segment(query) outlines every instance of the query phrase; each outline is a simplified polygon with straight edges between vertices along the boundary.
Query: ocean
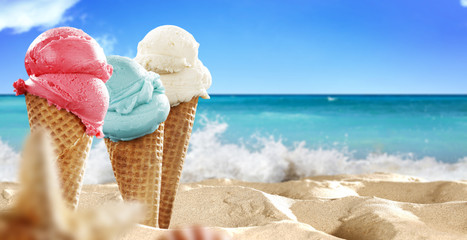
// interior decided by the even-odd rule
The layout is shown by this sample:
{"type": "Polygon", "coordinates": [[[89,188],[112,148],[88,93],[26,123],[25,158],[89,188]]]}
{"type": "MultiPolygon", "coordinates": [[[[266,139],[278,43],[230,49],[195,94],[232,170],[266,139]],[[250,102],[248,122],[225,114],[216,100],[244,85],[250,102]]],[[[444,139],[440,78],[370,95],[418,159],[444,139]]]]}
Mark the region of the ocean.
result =
{"type": "MultiPolygon", "coordinates": [[[[189,182],[212,178],[234,178],[248,181],[275,182],[316,175],[339,174],[355,174],[377,172],[388,172],[412,175],[430,180],[454,180],[467,179],[467,95],[449,95],[445,96],[425,95],[225,95],[212,95],[210,100],[201,99],[199,103],[192,137],[183,175],[183,182],[189,182]]],[[[19,155],[22,144],[29,131],[25,102],[23,96],[1,95],[0,100],[0,181],[12,181],[16,179],[19,155]]],[[[94,139],[84,183],[103,183],[113,181],[113,174],[104,143],[99,139],[94,139]]]]}

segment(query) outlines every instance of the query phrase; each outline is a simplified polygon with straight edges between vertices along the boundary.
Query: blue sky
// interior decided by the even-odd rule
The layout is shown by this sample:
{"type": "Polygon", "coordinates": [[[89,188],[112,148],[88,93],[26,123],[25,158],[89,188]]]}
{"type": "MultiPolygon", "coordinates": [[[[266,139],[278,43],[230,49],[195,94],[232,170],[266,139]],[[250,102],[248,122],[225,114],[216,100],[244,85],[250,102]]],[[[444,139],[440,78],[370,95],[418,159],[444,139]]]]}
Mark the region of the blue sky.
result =
{"type": "Polygon", "coordinates": [[[200,45],[199,56],[212,73],[213,83],[209,93],[309,93],[313,94],[348,93],[356,94],[361,93],[467,93],[467,1],[451,0],[327,0],[250,1],[246,0],[228,1],[224,0],[208,1],[120,1],[62,0],[56,1],[0,0],[0,93],[12,93],[12,82],[19,78],[27,78],[23,61],[26,50],[35,37],[45,30],[57,26],[71,26],[82,29],[100,42],[108,55],[113,54],[135,57],[137,44],[147,32],[158,26],[168,24],[177,25],[192,33],[200,45]]]}

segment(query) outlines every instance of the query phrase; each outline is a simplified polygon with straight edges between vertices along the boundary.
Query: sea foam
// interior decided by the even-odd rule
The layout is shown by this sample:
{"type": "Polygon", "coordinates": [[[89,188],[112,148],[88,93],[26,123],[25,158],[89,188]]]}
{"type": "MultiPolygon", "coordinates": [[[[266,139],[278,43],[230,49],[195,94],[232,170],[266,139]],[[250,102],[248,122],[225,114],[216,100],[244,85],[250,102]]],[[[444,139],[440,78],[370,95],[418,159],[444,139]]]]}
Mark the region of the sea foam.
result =
{"type": "Polygon", "coordinates": [[[222,143],[223,136],[229,126],[225,123],[208,121],[205,126],[194,133],[190,143],[190,149],[185,164],[182,181],[187,182],[198,181],[210,178],[233,178],[247,181],[270,182],[278,182],[287,180],[319,175],[350,174],[357,174],[379,172],[389,172],[410,175],[430,180],[454,180],[467,179],[467,156],[454,163],[443,163],[432,157],[415,158],[412,153],[392,155],[386,153],[378,154],[369,154],[364,159],[355,158],[350,150],[345,149],[324,149],[320,148],[314,149],[307,148],[305,142],[298,142],[291,148],[284,145],[281,140],[270,137],[251,136],[257,141],[253,150],[250,145],[242,144],[222,143]]]}
{"type": "Polygon", "coordinates": [[[8,143],[4,142],[0,139],[0,181],[15,181],[17,180],[18,170],[20,155],[16,152],[13,149],[8,143]]]}
{"type": "MultiPolygon", "coordinates": [[[[185,163],[182,178],[182,182],[191,182],[214,178],[229,178],[247,181],[268,182],[277,182],[311,176],[341,174],[357,174],[377,172],[388,172],[409,175],[423,178],[427,180],[458,180],[467,179],[467,156],[454,163],[446,163],[438,161],[432,157],[415,158],[412,153],[396,154],[379,153],[370,154],[363,158],[355,158],[349,149],[326,149],[320,148],[314,149],[308,148],[306,142],[297,142],[291,147],[286,146],[282,141],[271,136],[258,136],[254,134],[247,140],[239,140],[236,144],[224,141],[228,124],[224,122],[203,120],[203,126],[192,134],[189,151],[185,163]]],[[[104,141],[99,141],[92,149],[87,164],[85,179],[86,184],[106,183],[115,181],[109,158],[104,141]]],[[[16,181],[19,156],[7,143],[0,141],[0,181],[16,181]]]]}

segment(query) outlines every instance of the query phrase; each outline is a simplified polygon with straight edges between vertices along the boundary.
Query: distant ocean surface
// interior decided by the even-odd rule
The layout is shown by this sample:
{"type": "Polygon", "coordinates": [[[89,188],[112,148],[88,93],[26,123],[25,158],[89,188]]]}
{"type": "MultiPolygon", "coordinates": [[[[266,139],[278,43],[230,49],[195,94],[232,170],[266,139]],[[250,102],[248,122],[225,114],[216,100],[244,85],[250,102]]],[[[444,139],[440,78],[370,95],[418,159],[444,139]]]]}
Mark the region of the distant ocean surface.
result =
{"type": "MultiPolygon", "coordinates": [[[[190,147],[184,170],[183,181],[197,181],[209,178],[232,178],[250,181],[275,182],[309,176],[329,174],[351,174],[377,172],[389,172],[413,175],[430,180],[467,179],[467,95],[446,96],[338,95],[213,95],[210,100],[200,100],[190,147]]],[[[29,129],[25,103],[23,96],[3,95],[0,100],[0,181],[15,180],[20,149],[29,129]]],[[[104,142],[96,138],[91,152],[85,179],[86,183],[99,183],[113,181],[113,175],[104,142]]]]}

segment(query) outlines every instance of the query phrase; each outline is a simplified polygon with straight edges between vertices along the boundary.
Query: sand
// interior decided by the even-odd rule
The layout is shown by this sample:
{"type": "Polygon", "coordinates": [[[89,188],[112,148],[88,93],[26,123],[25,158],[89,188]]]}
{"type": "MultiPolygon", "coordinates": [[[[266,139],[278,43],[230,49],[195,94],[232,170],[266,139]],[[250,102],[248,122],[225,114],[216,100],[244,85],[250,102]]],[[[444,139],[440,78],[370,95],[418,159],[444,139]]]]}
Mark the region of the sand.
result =
{"type": "MultiPolygon", "coordinates": [[[[175,204],[171,227],[196,224],[202,224],[240,240],[255,239],[352,239],[358,240],[421,239],[467,239],[467,181],[448,181],[428,182],[418,178],[393,174],[376,173],[364,175],[351,175],[321,176],[280,183],[254,183],[223,179],[216,179],[181,185],[175,204]]],[[[84,209],[109,202],[122,201],[116,184],[84,186],[81,196],[80,208],[84,209]]],[[[167,231],[138,225],[121,237],[121,240],[156,239],[167,231]]],[[[18,187],[17,183],[0,183],[0,210],[6,207],[14,200],[18,187]]]]}

